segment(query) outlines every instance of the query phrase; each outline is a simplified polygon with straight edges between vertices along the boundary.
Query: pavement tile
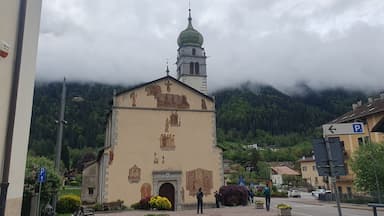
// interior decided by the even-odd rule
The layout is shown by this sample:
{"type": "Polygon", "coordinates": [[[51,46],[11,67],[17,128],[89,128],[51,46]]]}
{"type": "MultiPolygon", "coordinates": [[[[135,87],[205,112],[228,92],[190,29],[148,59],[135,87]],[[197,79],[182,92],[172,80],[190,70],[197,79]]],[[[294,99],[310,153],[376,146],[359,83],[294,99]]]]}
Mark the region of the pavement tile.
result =
{"type": "MultiPolygon", "coordinates": [[[[252,205],[248,205],[250,206],[232,207],[215,208],[209,209],[204,209],[204,214],[202,215],[209,216],[256,216],[254,215],[261,216],[274,216],[278,215],[277,210],[273,208],[268,212],[264,209],[257,209],[252,205]]],[[[143,216],[147,214],[167,214],[171,216],[187,216],[198,215],[195,210],[185,210],[183,211],[127,211],[115,213],[108,213],[96,214],[99,216],[143,216]]]]}

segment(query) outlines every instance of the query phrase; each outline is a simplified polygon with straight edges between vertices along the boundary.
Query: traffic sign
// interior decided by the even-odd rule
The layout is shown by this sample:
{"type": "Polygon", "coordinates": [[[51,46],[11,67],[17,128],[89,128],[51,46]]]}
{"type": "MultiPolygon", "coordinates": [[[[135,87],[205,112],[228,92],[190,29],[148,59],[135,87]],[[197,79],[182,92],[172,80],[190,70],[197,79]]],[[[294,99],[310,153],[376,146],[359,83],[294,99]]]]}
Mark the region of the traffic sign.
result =
{"type": "Polygon", "coordinates": [[[41,167],[39,171],[38,182],[41,183],[45,182],[46,180],[46,169],[43,167],[41,167]]]}
{"type": "Polygon", "coordinates": [[[364,124],[360,122],[355,122],[353,123],[347,123],[331,124],[327,124],[323,125],[323,135],[325,136],[334,135],[353,134],[363,134],[364,132],[364,124]]]}
{"type": "Polygon", "coordinates": [[[331,137],[326,140],[322,139],[314,139],[312,142],[315,156],[315,160],[317,169],[319,176],[343,176],[347,174],[346,169],[344,163],[344,151],[342,145],[342,143],[338,137],[331,137]],[[330,154],[328,152],[326,142],[330,143],[329,144],[330,149],[330,154]],[[331,154],[332,158],[330,160],[330,156],[331,154]],[[330,162],[332,159],[332,165],[330,162]],[[333,166],[331,171],[331,165],[333,166]]]}

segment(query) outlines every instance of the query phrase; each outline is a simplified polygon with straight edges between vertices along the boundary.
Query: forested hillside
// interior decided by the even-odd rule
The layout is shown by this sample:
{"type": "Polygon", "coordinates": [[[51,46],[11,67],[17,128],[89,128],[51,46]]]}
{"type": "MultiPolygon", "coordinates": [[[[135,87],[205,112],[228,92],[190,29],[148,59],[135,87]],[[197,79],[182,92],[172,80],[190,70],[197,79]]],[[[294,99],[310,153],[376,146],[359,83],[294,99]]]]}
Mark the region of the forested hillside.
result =
{"type": "MultiPolygon", "coordinates": [[[[335,89],[318,92],[307,89],[305,94],[289,96],[269,86],[247,84],[236,88],[221,90],[213,93],[216,101],[217,117],[217,130],[218,142],[224,149],[231,148],[238,143],[242,145],[256,143],[262,146],[277,147],[286,147],[299,145],[305,142],[307,147],[305,151],[308,151],[308,141],[312,136],[317,136],[319,132],[316,128],[350,109],[353,102],[366,97],[362,92],[350,92],[340,89],[335,89]]],[[[64,129],[63,148],[63,159],[67,167],[75,165],[85,152],[91,152],[103,145],[104,139],[104,130],[106,115],[109,110],[114,88],[119,92],[124,87],[101,84],[79,83],[68,83],[67,88],[67,100],[65,114],[66,125],[64,129]]],[[[53,158],[57,132],[57,125],[55,121],[58,117],[62,83],[38,84],[35,88],[29,150],[31,154],[47,156],[53,158]]],[[[223,155],[232,158],[228,154],[223,155]]],[[[266,160],[274,160],[273,157],[266,160]]]]}
{"type": "Polygon", "coordinates": [[[341,114],[351,109],[351,104],[366,97],[362,92],[356,92],[346,91],[342,89],[333,89],[316,92],[306,88],[305,94],[289,96],[270,86],[253,86],[248,84],[234,89],[225,89],[214,93],[216,101],[217,113],[217,121],[218,131],[221,139],[234,141],[239,140],[258,143],[262,145],[285,146],[290,146],[296,143],[292,136],[312,136],[316,135],[316,128],[329,121],[341,114]],[[263,137],[272,136],[276,138],[291,135],[290,140],[279,142],[279,139],[271,140],[263,140],[263,137]]]}

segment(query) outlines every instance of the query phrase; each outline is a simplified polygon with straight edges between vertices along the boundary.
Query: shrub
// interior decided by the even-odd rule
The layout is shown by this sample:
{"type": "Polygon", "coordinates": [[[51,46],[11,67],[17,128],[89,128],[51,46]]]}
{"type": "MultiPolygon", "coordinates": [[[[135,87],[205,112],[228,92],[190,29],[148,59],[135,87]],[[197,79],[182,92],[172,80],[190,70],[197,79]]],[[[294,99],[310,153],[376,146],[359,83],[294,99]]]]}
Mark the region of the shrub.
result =
{"type": "Polygon", "coordinates": [[[142,198],[139,202],[139,209],[149,210],[150,208],[150,202],[149,204],[151,197],[144,197],[146,198],[142,198]]]}
{"type": "Polygon", "coordinates": [[[151,197],[149,203],[152,208],[155,208],[159,210],[170,210],[172,208],[172,204],[171,203],[168,199],[169,198],[158,196],[153,196],[155,197],[151,197]]]}
{"type": "Polygon", "coordinates": [[[137,203],[133,203],[131,206],[132,209],[139,209],[140,205],[140,204],[138,201],[137,203]]]}
{"type": "Polygon", "coordinates": [[[223,205],[229,206],[246,205],[247,205],[248,201],[248,195],[247,188],[243,186],[233,185],[229,185],[225,186],[222,186],[219,191],[222,195],[222,201],[223,205]]]}
{"type": "Polygon", "coordinates": [[[99,203],[96,203],[93,208],[94,208],[95,211],[102,211],[103,210],[103,206],[99,203]]]}
{"type": "Polygon", "coordinates": [[[80,204],[80,197],[76,195],[68,194],[70,195],[64,195],[60,197],[58,202],[57,205],[57,212],[60,213],[71,213],[75,211],[79,208],[80,204]]]}
{"type": "Polygon", "coordinates": [[[80,183],[78,181],[74,180],[70,181],[69,185],[72,186],[80,186],[80,183]]]}
{"type": "Polygon", "coordinates": [[[292,207],[291,206],[287,204],[281,203],[282,204],[278,204],[277,207],[279,209],[292,209],[292,207]]]}
{"type": "Polygon", "coordinates": [[[151,197],[147,197],[143,198],[138,202],[131,205],[131,208],[136,209],[149,210],[151,208],[150,201],[151,197]]]}
{"type": "Polygon", "coordinates": [[[276,191],[278,192],[272,192],[271,197],[288,197],[288,192],[284,191],[280,192],[276,191]]]}

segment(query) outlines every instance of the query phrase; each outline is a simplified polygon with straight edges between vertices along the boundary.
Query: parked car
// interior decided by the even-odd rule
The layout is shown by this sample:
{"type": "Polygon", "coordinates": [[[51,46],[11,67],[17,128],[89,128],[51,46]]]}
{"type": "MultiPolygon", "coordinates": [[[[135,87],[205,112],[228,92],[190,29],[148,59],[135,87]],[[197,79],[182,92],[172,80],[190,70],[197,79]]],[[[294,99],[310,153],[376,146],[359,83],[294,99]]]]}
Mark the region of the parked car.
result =
{"type": "Polygon", "coordinates": [[[312,196],[315,196],[317,199],[319,196],[319,194],[324,193],[325,193],[325,189],[317,189],[311,192],[312,196]]]}
{"type": "Polygon", "coordinates": [[[301,197],[301,192],[297,190],[292,189],[288,191],[288,197],[292,197],[299,198],[301,197]]]}
{"type": "Polygon", "coordinates": [[[317,189],[311,192],[312,196],[317,197],[315,198],[319,198],[319,194],[322,194],[331,193],[331,190],[319,189],[317,189]]]}

